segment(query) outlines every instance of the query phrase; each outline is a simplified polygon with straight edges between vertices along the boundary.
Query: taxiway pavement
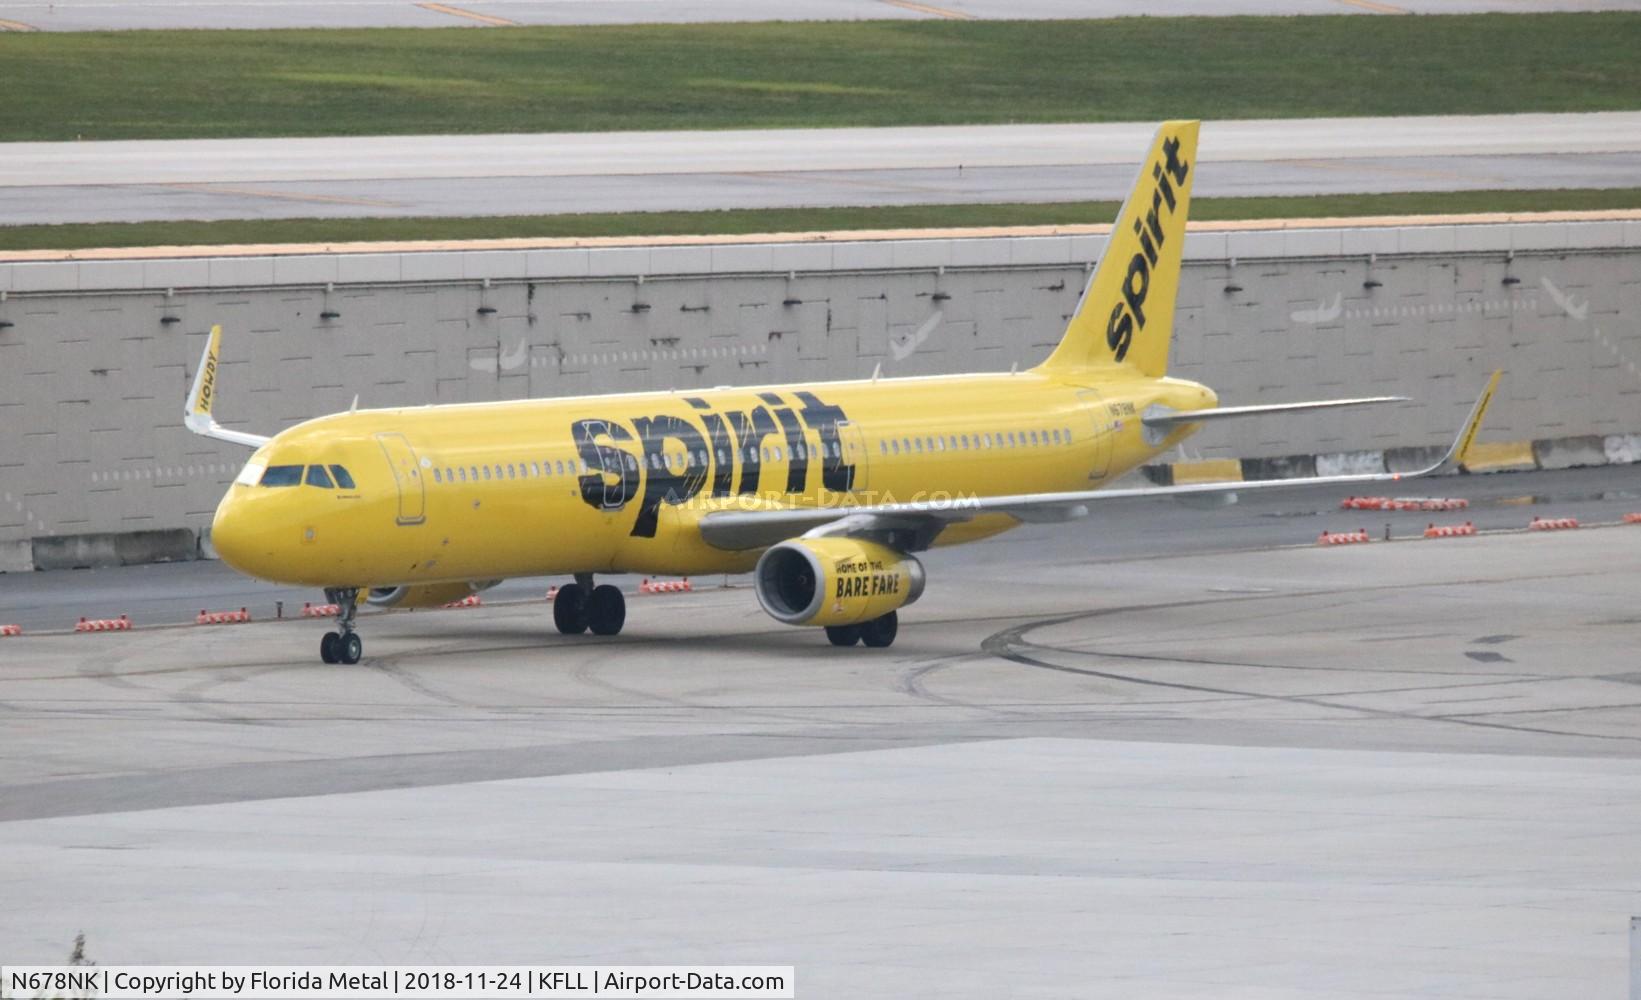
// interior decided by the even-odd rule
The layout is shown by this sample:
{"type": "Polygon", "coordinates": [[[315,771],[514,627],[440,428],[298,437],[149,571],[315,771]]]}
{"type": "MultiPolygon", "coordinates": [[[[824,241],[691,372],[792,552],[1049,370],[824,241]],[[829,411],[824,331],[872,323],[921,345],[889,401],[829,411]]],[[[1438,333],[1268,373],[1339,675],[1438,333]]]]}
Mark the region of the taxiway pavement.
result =
{"type": "MultiPolygon", "coordinates": [[[[840,649],[767,619],[744,587],[632,600],[627,631],[616,640],[551,635],[542,603],[372,617],[365,625],[367,661],[351,669],[316,662],[317,624],[278,623],[0,639],[0,948],[13,963],[61,960],[78,930],[101,963],[793,963],[802,995],[912,997],[1550,997],[1619,995],[1625,982],[1628,915],[1641,911],[1641,616],[1641,526],[1325,548],[1309,546],[1136,555],[1147,531],[1189,538],[1182,521],[1103,521],[1114,551],[1091,558],[1093,525],[1047,528],[930,556],[931,583],[890,650],[840,649]]],[[[1287,525],[1312,533],[1317,515],[1287,525]]]]}
{"type": "MultiPolygon", "coordinates": [[[[0,144],[0,225],[236,218],[471,216],[593,212],[1121,199],[1156,123],[1112,123],[859,129],[85,142],[0,144]]],[[[1254,196],[1478,189],[1610,188],[1641,185],[1641,112],[1205,122],[1200,149],[1199,196],[1254,196]]]]}

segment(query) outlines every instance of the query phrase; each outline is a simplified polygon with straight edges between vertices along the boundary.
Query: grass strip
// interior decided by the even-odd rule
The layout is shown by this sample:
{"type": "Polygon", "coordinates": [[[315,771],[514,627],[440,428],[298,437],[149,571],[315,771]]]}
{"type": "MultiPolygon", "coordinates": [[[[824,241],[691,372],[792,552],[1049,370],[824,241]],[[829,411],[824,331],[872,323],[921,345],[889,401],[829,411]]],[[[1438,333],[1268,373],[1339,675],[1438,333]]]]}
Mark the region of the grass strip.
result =
{"type": "Polygon", "coordinates": [[[0,104],[0,141],[864,126],[1483,113],[1506,111],[1566,112],[1641,109],[1641,12],[1601,12],[1390,17],[1342,16],[1112,19],[1059,21],[888,21],[500,28],[0,33],[6,97],[0,104]]]}

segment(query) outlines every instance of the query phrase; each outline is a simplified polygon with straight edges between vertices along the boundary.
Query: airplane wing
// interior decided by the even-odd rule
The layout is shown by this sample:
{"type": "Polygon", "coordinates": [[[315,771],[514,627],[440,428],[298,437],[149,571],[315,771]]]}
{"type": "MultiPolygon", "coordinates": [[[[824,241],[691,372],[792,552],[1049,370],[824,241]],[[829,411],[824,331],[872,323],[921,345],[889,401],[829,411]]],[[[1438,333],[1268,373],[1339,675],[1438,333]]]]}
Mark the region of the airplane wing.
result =
{"type": "Polygon", "coordinates": [[[726,550],[760,549],[801,534],[890,537],[908,552],[927,548],[946,525],[988,514],[1001,514],[1032,522],[1068,521],[1087,516],[1091,505],[1110,500],[1292,490],[1328,486],[1351,486],[1402,481],[1451,471],[1463,464],[1503,372],[1495,370],[1448,452],[1437,463],[1415,472],[1348,475],[984,497],[847,507],[723,509],[702,514],[698,528],[707,544],[726,550]]]}
{"type": "Polygon", "coordinates": [[[222,329],[220,325],[213,325],[185,406],[184,425],[193,433],[253,448],[259,447],[271,440],[266,437],[222,428],[213,418],[212,407],[214,401],[219,352],[222,329]]]}

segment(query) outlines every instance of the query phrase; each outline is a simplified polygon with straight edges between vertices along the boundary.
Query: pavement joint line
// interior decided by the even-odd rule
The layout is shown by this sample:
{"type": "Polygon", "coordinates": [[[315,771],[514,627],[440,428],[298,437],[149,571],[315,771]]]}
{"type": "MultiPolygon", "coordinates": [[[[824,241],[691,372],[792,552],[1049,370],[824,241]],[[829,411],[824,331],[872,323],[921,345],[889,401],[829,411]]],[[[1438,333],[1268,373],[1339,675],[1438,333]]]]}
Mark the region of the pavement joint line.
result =
{"type": "Polygon", "coordinates": [[[971,20],[978,19],[973,15],[967,13],[905,0],[880,0],[885,4],[916,12],[949,19],[971,20]]]}
{"type": "Polygon", "coordinates": [[[468,19],[491,26],[500,27],[507,27],[518,26],[518,22],[499,17],[488,15],[441,3],[423,2],[415,5],[432,12],[468,19]]]}
{"type": "Polygon", "coordinates": [[[1341,4],[1380,14],[1409,14],[1407,9],[1387,4],[1375,2],[1371,0],[1335,0],[1341,4]]]}
{"type": "Polygon", "coordinates": [[[187,192],[229,196],[253,197],[281,200],[327,204],[338,204],[379,208],[396,208],[401,207],[398,203],[387,201],[312,193],[284,192],[253,188],[227,187],[206,182],[202,183],[177,183],[156,186],[187,192]]]}

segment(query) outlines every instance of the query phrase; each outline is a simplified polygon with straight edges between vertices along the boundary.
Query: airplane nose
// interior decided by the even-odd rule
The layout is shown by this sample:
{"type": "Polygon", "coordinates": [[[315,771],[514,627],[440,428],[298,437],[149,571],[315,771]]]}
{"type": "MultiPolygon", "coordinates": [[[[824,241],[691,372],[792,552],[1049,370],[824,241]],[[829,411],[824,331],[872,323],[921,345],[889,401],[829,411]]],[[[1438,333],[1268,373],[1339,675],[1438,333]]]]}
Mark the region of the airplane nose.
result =
{"type": "Polygon", "coordinates": [[[222,500],[214,514],[210,536],[211,544],[219,558],[240,572],[255,576],[255,552],[251,525],[242,504],[230,495],[222,500]]]}

